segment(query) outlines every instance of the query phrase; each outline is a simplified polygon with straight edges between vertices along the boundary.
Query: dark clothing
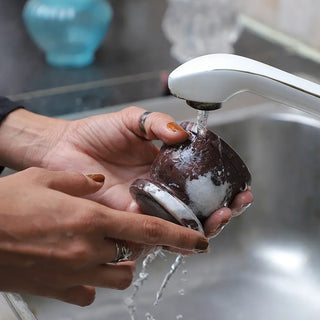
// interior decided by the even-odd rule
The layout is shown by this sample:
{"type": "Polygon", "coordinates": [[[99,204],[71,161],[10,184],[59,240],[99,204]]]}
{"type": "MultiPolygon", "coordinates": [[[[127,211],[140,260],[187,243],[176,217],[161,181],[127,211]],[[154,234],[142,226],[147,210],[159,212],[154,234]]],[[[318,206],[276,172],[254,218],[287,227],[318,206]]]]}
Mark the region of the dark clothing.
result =
{"type": "MultiPolygon", "coordinates": [[[[19,108],[21,108],[23,107],[19,104],[12,101],[5,97],[1,97],[0,95],[0,125],[1,123],[9,113],[19,108]]],[[[0,166],[0,173],[2,172],[4,168],[0,166]]]]}
{"type": "Polygon", "coordinates": [[[1,97],[0,95],[0,122],[11,112],[17,109],[22,107],[21,105],[12,101],[5,97],[1,97]]]}

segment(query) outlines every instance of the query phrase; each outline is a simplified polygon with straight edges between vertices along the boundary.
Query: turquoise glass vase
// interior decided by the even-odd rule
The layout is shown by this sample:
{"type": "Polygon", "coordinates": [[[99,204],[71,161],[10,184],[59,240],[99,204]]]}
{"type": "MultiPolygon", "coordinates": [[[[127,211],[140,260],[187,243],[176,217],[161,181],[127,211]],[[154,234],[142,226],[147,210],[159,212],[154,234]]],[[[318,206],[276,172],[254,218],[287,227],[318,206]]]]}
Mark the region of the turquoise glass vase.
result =
{"type": "Polygon", "coordinates": [[[45,52],[47,62],[51,65],[61,67],[82,67],[91,64],[94,60],[95,53],[105,36],[113,16],[113,11],[108,1],[102,0],[30,0],[26,2],[23,11],[23,19],[26,27],[31,37],[38,47],[45,52]]]}

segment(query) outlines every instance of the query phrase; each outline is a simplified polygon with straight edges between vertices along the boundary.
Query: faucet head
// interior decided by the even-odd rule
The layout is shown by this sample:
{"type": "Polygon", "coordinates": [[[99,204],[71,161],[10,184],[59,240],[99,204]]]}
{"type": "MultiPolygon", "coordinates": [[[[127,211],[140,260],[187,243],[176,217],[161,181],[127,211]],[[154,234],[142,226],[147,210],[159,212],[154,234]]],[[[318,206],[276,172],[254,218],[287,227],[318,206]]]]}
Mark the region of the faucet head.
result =
{"type": "Polygon", "coordinates": [[[181,65],[171,72],[168,79],[168,86],[171,93],[178,98],[186,100],[188,105],[195,109],[209,111],[221,108],[221,103],[225,101],[225,96],[220,94],[223,92],[224,84],[220,74],[216,74],[214,64],[220,56],[214,55],[207,55],[209,56],[204,56],[193,59],[181,65]]]}
{"type": "Polygon", "coordinates": [[[320,115],[320,85],[259,62],[240,56],[228,54],[210,54],[190,60],[173,70],[169,76],[168,82],[168,86],[172,94],[177,97],[186,100],[191,107],[201,110],[214,110],[218,108],[229,99],[239,93],[245,92],[249,92],[266,97],[278,102],[289,105],[318,116],[320,115]]]}

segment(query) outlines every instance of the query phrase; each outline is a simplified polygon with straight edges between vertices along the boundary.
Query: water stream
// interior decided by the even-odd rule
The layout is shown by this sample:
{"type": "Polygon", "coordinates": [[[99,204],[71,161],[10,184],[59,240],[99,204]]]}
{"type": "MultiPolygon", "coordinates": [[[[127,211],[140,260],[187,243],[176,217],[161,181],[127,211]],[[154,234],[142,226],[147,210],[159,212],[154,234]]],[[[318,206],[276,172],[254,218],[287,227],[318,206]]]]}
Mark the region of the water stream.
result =
{"type": "Polygon", "coordinates": [[[207,127],[207,123],[209,112],[210,111],[199,110],[197,114],[197,136],[200,138],[205,136],[205,134],[207,127]]]}
{"type": "Polygon", "coordinates": [[[154,303],[155,307],[158,304],[163,295],[164,291],[166,288],[171,278],[175,273],[176,271],[183,262],[183,257],[182,255],[178,255],[175,260],[175,261],[171,266],[169,272],[166,274],[164,279],[157,293],[156,294],[156,299],[154,303]]]}
{"type": "Polygon", "coordinates": [[[128,297],[126,298],[124,302],[129,312],[130,318],[132,320],[136,320],[136,309],[135,298],[143,285],[144,281],[149,277],[148,269],[149,267],[152,263],[161,253],[161,249],[157,249],[155,252],[150,254],[146,256],[142,263],[142,268],[137,279],[133,282],[133,290],[132,294],[128,297]]]}

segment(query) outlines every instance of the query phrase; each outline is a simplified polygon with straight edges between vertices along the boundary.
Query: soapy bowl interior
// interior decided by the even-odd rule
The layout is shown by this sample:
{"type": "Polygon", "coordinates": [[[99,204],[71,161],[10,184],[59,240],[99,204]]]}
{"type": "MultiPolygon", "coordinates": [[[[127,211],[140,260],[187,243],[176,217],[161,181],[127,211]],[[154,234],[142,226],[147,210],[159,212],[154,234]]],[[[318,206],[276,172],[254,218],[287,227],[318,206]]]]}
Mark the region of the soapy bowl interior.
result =
{"type": "MultiPolygon", "coordinates": [[[[136,298],[137,319],[146,319],[145,313],[149,312],[158,320],[182,318],[204,320],[256,319],[263,320],[277,319],[286,320],[318,319],[320,312],[320,255],[319,251],[320,235],[320,121],[289,108],[273,107],[272,103],[234,110],[216,111],[209,117],[208,128],[217,133],[235,149],[250,169],[252,176],[252,188],[254,196],[254,204],[242,215],[233,219],[216,239],[211,240],[211,252],[189,258],[170,282],[162,300],[157,307],[153,307],[156,291],[175,256],[167,255],[167,260],[160,258],[149,267],[150,276],[136,298]]],[[[124,292],[120,292],[102,289],[97,291],[97,297],[94,304],[86,308],[80,308],[44,298],[26,297],[32,310],[34,310],[40,320],[84,319],[99,320],[106,319],[129,320],[129,315],[123,303],[123,299],[129,296],[132,288],[124,292]]],[[[167,105],[175,112],[180,109],[174,107],[176,102],[161,101],[153,107],[158,111],[163,105],[167,105]]],[[[181,114],[173,114],[178,121],[186,117],[187,107],[183,107],[181,114]]]]}

